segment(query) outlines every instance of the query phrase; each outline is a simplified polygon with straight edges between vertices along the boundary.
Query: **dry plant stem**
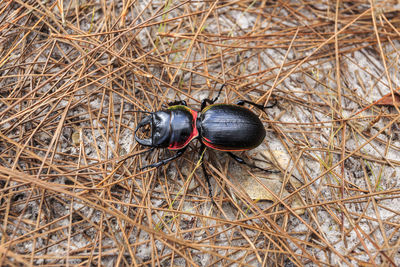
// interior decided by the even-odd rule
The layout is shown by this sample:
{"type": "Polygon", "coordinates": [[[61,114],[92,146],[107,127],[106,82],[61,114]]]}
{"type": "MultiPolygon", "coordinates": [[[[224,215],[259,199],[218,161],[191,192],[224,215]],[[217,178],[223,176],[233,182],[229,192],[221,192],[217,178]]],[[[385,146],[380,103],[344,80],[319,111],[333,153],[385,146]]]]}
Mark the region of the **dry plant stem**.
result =
{"type": "Polygon", "coordinates": [[[397,105],[383,105],[381,99],[388,95],[394,102],[399,87],[400,26],[396,1],[348,0],[326,1],[108,1],[32,1],[10,0],[0,2],[0,265],[40,265],[231,266],[335,266],[341,263],[350,266],[399,266],[400,260],[398,233],[400,213],[400,141],[399,110],[397,105]],[[198,110],[202,99],[215,97],[220,84],[225,84],[218,103],[234,103],[242,99],[266,105],[275,100],[278,104],[265,113],[256,111],[267,130],[264,143],[254,150],[236,154],[260,166],[269,162],[284,175],[269,175],[236,163],[222,153],[209,149],[204,155],[204,162],[209,174],[216,204],[211,210],[207,185],[201,171],[196,169],[199,144],[193,141],[183,156],[161,168],[140,171],[142,167],[172,156],[174,152],[156,149],[148,153],[134,141],[133,132],[142,117],[137,111],[156,112],[175,100],[185,100],[191,108],[198,110]],[[245,183],[270,196],[257,200],[245,183]]]}

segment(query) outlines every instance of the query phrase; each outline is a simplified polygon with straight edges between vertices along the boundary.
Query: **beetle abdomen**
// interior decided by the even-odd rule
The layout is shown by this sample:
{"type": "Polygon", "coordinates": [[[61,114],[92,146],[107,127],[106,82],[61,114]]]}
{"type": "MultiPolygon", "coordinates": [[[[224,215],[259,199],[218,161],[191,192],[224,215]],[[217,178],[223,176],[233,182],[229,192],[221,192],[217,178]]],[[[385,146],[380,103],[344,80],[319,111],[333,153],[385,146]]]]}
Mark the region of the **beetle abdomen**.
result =
{"type": "Polygon", "coordinates": [[[233,151],[248,150],[256,147],[262,143],[266,133],[263,125],[259,118],[252,112],[248,109],[242,106],[225,104],[214,104],[216,105],[211,105],[202,111],[199,118],[199,125],[201,137],[204,144],[214,149],[226,151],[233,151]]]}

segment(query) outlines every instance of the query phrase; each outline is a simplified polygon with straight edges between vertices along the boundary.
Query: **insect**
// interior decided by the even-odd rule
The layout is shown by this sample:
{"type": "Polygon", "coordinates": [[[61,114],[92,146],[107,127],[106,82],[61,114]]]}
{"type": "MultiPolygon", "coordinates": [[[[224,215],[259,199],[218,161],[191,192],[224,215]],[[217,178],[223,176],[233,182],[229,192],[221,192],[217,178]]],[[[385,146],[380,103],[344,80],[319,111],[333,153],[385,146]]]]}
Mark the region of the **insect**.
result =
{"type": "MultiPolygon", "coordinates": [[[[138,143],[144,146],[151,147],[150,152],[156,148],[167,148],[178,152],[173,156],[145,166],[142,169],[161,166],[183,155],[189,143],[195,139],[199,140],[201,144],[200,156],[207,147],[226,152],[237,162],[267,171],[254,165],[249,164],[231,152],[236,151],[245,151],[255,148],[261,144],[265,138],[266,132],[264,127],[257,115],[247,108],[243,106],[246,103],[262,110],[273,107],[275,104],[266,107],[246,100],[241,100],[235,104],[214,104],[219,97],[224,85],[223,85],[214,99],[204,99],[201,104],[201,111],[196,111],[187,107],[186,101],[177,101],[170,103],[168,109],[149,113],[137,126],[135,130],[135,138],[138,143]],[[138,137],[138,131],[148,125],[151,130],[151,135],[147,138],[142,139],[138,137]]],[[[208,184],[210,197],[212,198],[211,187],[208,175],[203,164],[201,165],[208,184]]]]}

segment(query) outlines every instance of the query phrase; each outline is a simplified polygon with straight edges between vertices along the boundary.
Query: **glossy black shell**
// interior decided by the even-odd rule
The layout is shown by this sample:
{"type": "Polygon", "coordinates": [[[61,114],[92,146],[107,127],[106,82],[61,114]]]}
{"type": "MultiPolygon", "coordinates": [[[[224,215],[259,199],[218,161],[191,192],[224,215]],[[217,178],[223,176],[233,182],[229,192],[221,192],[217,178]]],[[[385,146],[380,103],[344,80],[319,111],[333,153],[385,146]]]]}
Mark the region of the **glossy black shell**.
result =
{"type": "Polygon", "coordinates": [[[170,138],[168,147],[171,149],[180,149],[187,145],[191,141],[193,137],[194,129],[196,127],[194,123],[194,119],[191,111],[188,107],[179,105],[180,106],[172,106],[169,110],[171,115],[171,119],[169,123],[171,129],[169,134],[170,138]]]}
{"type": "Polygon", "coordinates": [[[258,116],[246,108],[238,105],[220,104],[215,104],[206,107],[200,114],[197,123],[197,127],[203,142],[208,146],[217,150],[230,151],[250,150],[260,145],[264,140],[266,133],[263,125],[258,116]]]}
{"type": "Polygon", "coordinates": [[[185,106],[179,105],[170,107],[169,109],[155,112],[145,117],[137,126],[135,130],[135,138],[141,145],[161,148],[180,149],[187,145],[193,138],[197,137],[197,130],[195,127],[195,116],[198,114],[185,106]],[[144,139],[139,138],[137,134],[138,130],[147,125],[151,125],[151,137],[144,139]]]}

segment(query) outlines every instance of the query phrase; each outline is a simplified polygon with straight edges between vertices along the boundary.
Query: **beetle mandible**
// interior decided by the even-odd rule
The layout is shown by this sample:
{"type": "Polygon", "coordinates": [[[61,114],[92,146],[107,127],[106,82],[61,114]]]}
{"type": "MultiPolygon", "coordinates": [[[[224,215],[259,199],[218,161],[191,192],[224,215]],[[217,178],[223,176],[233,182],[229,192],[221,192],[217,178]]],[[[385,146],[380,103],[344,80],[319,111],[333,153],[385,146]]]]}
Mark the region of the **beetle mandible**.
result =
{"type": "MultiPolygon", "coordinates": [[[[194,139],[198,139],[201,144],[200,154],[202,154],[207,147],[226,152],[236,161],[265,171],[272,172],[250,164],[246,162],[241,158],[232,153],[232,151],[243,151],[255,148],[261,144],[265,138],[266,132],[264,127],[258,116],[248,109],[243,106],[246,103],[252,105],[261,110],[273,107],[276,103],[269,106],[264,106],[245,100],[241,100],[234,104],[214,104],[219,97],[222,90],[225,85],[222,85],[217,96],[213,99],[204,99],[201,104],[201,111],[196,111],[187,107],[186,101],[177,101],[170,103],[168,109],[152,112],[141,121],[136,127],[134,136],[137,142],[141,145],[151,147],[151,150],[158,148],[167,148],[178,152],[171,157],[152,164],[146,165],[142,169],[161,166],[183,155],[189,143],[194,139]],[[149,138],[142,139],[138,137],[137,132],[148,124],[151,130],[151,134],[149,138]]],[[[203,163],[202,165],[204,174],[208,184],[210,197],[212,197],[211,190],[211,185],[203,163]]]]}

